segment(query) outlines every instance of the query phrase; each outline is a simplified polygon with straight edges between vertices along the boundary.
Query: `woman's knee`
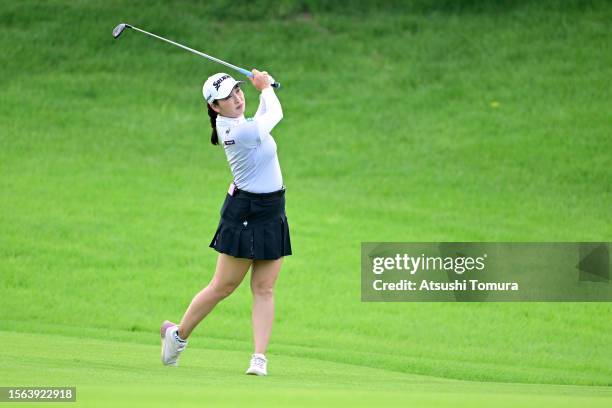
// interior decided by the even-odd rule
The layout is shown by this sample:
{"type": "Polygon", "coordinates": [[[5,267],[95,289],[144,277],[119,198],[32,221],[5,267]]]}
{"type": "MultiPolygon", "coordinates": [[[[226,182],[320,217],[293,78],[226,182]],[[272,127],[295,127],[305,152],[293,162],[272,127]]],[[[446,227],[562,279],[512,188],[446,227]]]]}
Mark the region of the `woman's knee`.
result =
{"type": "Polygon", "coordinates": [[[238,283],[234,282],[226,282],[222,283],[214,282],[209,285],[210,289],[217,298],[222,299],[226,298],[233,293],[235,289],[239,286],[239,281],[238,283]]]}
{"type": "Polygon", "coordinates": [[[272,298],[273,296],[274,289],[273,285],[268,282],[251,282],[251,289],[253,296],[260,298],[272,298]]]}

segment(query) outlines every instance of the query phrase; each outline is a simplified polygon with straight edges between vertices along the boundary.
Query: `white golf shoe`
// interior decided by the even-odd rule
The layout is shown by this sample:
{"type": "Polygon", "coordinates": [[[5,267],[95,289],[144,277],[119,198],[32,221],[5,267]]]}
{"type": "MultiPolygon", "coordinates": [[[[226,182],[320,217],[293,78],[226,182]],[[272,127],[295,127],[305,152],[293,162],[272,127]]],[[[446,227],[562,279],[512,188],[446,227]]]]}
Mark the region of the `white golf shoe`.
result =
{"type": "Polygon", "coordinates": [[[265,355],[256,353],[252,355],[250,362],[250,366],[245,373],[251,375],[266,376],[267,374],[267,360],[265,355]]]}
{"type": "Polygon", "coordinates": [[[187,341],[180,340],[178,336],[178,326],[170,321],[165,321],[160,328],[161,340],[161,360],[164,365],[173,366],[178,366],[178,358],[180,354],[187,346],[187,341]]]}

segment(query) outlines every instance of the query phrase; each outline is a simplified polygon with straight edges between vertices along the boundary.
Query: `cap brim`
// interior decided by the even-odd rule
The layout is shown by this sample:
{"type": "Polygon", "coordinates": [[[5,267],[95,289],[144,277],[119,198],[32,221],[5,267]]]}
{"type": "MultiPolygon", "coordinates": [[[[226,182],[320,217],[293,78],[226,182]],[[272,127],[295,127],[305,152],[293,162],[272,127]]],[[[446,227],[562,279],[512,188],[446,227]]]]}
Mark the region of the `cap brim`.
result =
{"type": "MultiPolygon", "coordinates": [[[[232,87],[228,86],[224,87],[224,92],[220,92],[215,99],[223,99],[230,95],[231,91],[233,90],[235,86],[240,84],[245,83],[245,81],[239,80],[235,80],[235,82],[230,86],[232,87]]],[[[227,82],[228,84],[231,82],[227,82]]]]}

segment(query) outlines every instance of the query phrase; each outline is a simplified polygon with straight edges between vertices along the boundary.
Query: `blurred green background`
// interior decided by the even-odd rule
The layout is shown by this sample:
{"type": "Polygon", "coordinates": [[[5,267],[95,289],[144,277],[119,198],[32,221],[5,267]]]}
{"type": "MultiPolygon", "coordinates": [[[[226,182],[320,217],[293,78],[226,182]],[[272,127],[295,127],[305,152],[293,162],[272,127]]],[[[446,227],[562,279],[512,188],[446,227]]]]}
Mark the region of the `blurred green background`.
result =
{"type": "MultiPolygon", "coordinates": [[[[322,403],[340,403],[353,388],[378,396],[370,381],[350,377],[354,369],[370,369],[363,378],[422,375],[444,388],[452,380],[599,386],[566,392],[594,395],[612,385],[611,306],[606,303],[373,304],[360,302],[360,242],[370,241],[611,241],[612,121],[610,115],[612,64],[612,5],[607,1],[308,1],[204,2],[190,1],[4,1],[0,6],[0,332],[5,340],[19,338],[43,354],[21,362],[31,349],[4,350],[0,385],[22,385],[34,378],[115,387],[113,369],[105,376],[80,372],[88,359],[103,358],[119,372],[131,358],[111,352],[101,356],[77,346],[78,358],[57,345],[108,340],[108,350],[140,344],[146,381],[131,376],[135,391],[186,379],[185,370],[169,380],[157,361],[158,327],[163,319],[179,320],[192,297],[212,277],[217,253],[208,248],[231,175],[223,151],[209,144],[210,126],[200,89],[206,77],[225,68],[132,30],[113,41],[110,30],[124,21],[249,69],[268,70],[284,87],[278,91],[285,119],[274,130],[285,183],[294,255],[286,258],[276,292],[277,314],[270,350],[272,373],[277,372],[277,391],[287,389],[279,372],[282,358],[295,358],[295,367],[311,367],[312,385],[339,393],[322,403]]],[[[250,292],[246,282],[195,331],[182,365],[201,365],[206,373],[227,368],[215,353],[240,352],[223,385],[235,384],[250,351],[250,292]]],[[[246,86],[247,114],[255,113],[258,93],[246,86]]],[[[503,391],[518,397],[524,391],[503,391]]]]}

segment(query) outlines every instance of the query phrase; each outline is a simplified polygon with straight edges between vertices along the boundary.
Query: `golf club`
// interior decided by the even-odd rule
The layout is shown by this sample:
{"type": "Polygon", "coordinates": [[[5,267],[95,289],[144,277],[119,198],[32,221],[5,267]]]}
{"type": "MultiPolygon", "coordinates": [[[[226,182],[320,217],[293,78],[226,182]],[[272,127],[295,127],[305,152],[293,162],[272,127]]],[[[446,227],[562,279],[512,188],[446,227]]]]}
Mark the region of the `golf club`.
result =
{"type": "MultiPolygon", "coordinates": [[[[117,39],[127,27],[137,31],[179,47],[198,55],[218,63],[235,70],[250,78],[254,75],[249,71],[214,57],[188,47],[183,45],[146,31],[126,23],[121,23],[114,28],[112,34],[115,39],[117,39]]],[[[271,76],[270,79],[271,87],[280,88],[280,83],[276,82],[271,76]]]]}

